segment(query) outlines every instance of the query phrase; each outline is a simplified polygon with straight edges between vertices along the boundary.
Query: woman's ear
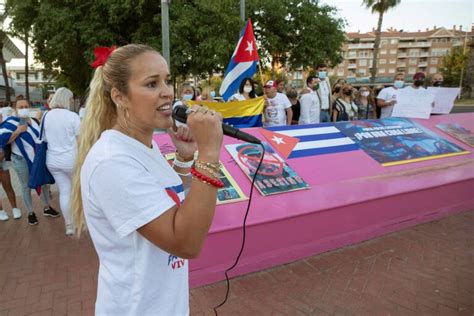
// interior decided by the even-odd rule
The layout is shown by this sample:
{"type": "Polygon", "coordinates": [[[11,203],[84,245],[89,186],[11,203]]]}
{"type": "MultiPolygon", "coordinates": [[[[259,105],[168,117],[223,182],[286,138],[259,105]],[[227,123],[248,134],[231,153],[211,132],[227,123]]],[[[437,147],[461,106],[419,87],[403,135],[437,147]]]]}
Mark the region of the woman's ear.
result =
{"type": "Polygon", "coordinates": [[[117,107],[121,107],[124,103],[124,95],[115,87],[111,89],[111,98],[114,103],[117,107]]]}

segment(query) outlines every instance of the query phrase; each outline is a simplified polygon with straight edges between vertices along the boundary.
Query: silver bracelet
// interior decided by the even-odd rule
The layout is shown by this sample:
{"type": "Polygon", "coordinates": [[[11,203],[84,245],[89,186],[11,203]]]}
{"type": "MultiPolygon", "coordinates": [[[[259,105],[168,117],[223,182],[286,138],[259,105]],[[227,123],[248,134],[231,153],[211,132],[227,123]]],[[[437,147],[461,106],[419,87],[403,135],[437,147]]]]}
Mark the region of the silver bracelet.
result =
{"type": "Polygon", "coordinates": [[[185,173],[186,174],[180,173],[175,171],[177,175],[178,173],[178,175],[183,177],[187,177],[191,176],[191,172],[185,173]]]}
{"type": "Polygon", "coordinates": [[[180,168],[191,168],[193,166],[194,162],[194,160],[189,161],[187,162],[183,162],[179,160],[175,157],[173,164],[173,166],[176,166],[180,168]]]}

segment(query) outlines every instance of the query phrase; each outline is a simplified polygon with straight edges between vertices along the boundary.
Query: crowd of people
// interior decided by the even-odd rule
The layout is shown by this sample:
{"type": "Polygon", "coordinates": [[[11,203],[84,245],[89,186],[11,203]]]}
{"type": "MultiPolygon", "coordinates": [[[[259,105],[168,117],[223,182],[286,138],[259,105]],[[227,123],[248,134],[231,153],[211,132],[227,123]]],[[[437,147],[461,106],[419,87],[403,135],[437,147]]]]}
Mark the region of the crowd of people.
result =
{"type": "MultiPolygon", "coordinates": [[[[419,72],[414,74],[412,84],[405,83],[405,73],[396,73],[392,84],[371,86],[364,84],[355,87],[347,82],[344,78],[338,78],[332,86],[329,79],[326,64],[321,64],[316,69],[315,74],[307,77],[305,87],[299,90],[292,87],[287,87],[283,79],[269,80],[264,84],[262,94],[265,98],[264,117],[263,126],[310,124],[343,121],[384,118],[391,116],[397,93],[402,89],[425,89],[425,73],[419,72]]],[[[176,104],[180,104],[187,100],[223,101],[215,96],[215,92],[210,87],[206,87],[202,93],[191,84],[185,82],[180,89],[179,99],[176,104]]],[[[231,96],[228,101],[242,101],[258,97],[257,90],[258,84],[250,78],[244,78],[241,82],[238,92],[231,96]]],[[[430,86],[437,87],[442,86],[443,80],[442,74],[438,73],[431,77],[430,86]]]]}
{"type": "MultiPolygon", "coordinates": [[[[49,101],[47,112],[33,107],[30,102],[20,95],[16,97],[13,107],[3,107],[0,116],[0,143],[1,182],[12,208],[12,217],[16,220],[23,216],[23,211],[17,207],[15,192],[11,184],[10,170],[13,169],[18,178],[21,189],[21,195],[27,216],[28,224],[37,225],[39,221],[33,208],[32,195],[29,185],[30,176],[37,146],[42,141],[46,141],[48,145],[46,164],[56,183],[59,191],[60,208],[65,222],[65,235],[73,235],[74,231],[69,204],[73,169],[76,157],[77,142],[76,138],[79,134],[80,120],[78,114],[72,111],[73,101],[73,94],[68,88],[58,88],[49,101]]],[[[47,217],[57,218],[62,214],[51,206],[51,190],[49,185],[44,185],[34,190],[39,194],[43,209],[42,214],[47,217]]],[[[0,221],[6,221],[11,217],[0,203],[0,221]]]]}

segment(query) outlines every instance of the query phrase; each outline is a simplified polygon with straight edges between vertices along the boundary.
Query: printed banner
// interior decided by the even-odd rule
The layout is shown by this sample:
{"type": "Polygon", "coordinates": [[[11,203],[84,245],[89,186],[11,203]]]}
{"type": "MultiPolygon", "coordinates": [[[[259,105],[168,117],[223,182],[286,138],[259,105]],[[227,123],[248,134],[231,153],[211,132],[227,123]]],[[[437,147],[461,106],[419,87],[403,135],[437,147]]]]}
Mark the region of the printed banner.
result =
{"type": "MultiPolygon", "coordinates": [[[[255,185],[259,192],[264,196],[309,188],[309,186],[267,143],[264,143],[265,149],[265,153],[263,161],[256,178],[255,185]]],[[[259,145],[247,143],[241,144],[233,144],[224,146],[249,179],[252,181],[262,155],[262,150],[259,145]]]]}
{"type": "Polygon", "coordinates": [[[368,155],[384,166],[390,166],[438,158],[448,157],[457,155],[468,154],[469,152],[458,146],[444,139],[428,129],[405,118],[387,118],[378,120],[369,120],[345,122],[340,122],[336,123],[337,128],[348,137],[358,144],[368,155]]]}
{"type": "MultiPolygon", "coordinates": [[[[224,183],[224,187],[217,190],[217,205],[221,204],[232,203],[247,200],[249,199],[247,198],[238,185],[222,163],[221,164],[220,175],[219,179],[224,183]]],[[[165,157],[171,166],[175,157],[175,153],[170,153],[165,155],[165,157]]]]}
{"type": "Polygon", "coordinates": [[[442,123],[435,126],[438,128],[449,135],[470,146],[474,148],[474,133],[471,131],[467,129],[456,123],[442,123]]]}

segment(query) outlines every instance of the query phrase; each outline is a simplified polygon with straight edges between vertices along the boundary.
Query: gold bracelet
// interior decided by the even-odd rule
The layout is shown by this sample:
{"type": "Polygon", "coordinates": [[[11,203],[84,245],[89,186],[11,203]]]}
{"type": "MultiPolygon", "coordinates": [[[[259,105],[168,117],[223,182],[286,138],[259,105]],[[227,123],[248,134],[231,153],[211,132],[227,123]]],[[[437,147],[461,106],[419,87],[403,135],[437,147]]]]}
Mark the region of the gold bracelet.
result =
{"type": "Polygon", "coordinates": [[[220,172],[221,167],[221,163],[219,161],[214,163],[206,162],[198,159],[194,162],[199,164],[204,165],[215,170],[216,172],[220,172]]]}
{"type": "Polygon", "coordinates": [[[214,178],[219,179],[220,177],[219,173],[217,172],[213,169],[205,165],[204,165],[200,162],[196,161],[195,164],[195,168],[198,168],[206,171],[210,173],[214,178]]]}

